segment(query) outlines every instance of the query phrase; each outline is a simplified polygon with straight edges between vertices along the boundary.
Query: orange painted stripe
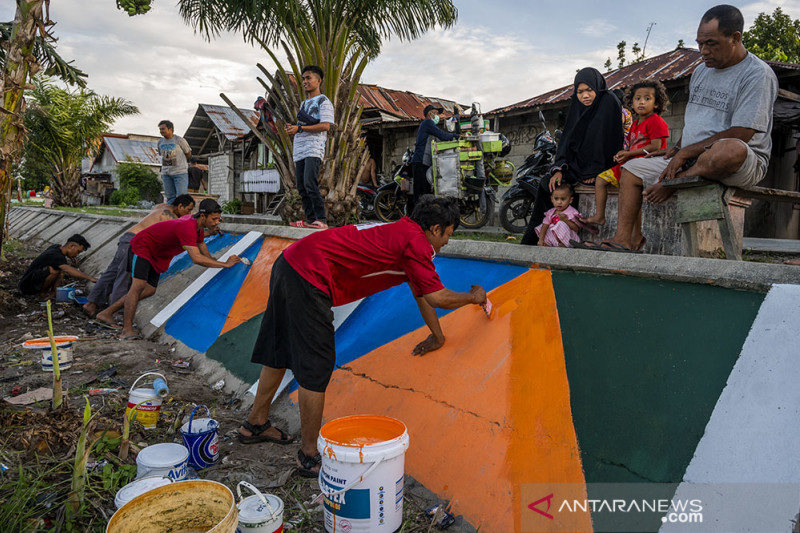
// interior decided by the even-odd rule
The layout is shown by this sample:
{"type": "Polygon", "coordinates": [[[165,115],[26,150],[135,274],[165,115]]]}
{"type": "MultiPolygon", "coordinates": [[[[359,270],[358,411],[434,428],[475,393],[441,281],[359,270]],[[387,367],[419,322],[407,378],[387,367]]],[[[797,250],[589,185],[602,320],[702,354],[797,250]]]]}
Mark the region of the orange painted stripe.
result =
{"type": "MultiPolygon", "coordinates": [[[[454,311],[441,320],[447,340],[444,347],[423,357],[413,357],[410,350],[428,335],[427,328],[420,329],[370,353],[335,372],[326,397],[325,420],[355,414],[383,414],[400,419],[407,425],[411,441],[406,457],[406,471],[433,492],[452,501],[455,511],[486,532],[522,531],[522,514],[528,502],[522,502],[521,485],[529,483],[570,483],[585,487],[577,440],[571,417],[568,382],[550,273],[546,271],[530,271],[490,293],[496,311],[491,322],[476,305],[454,311]]],[[[592,531],[591,516],[578,513],[556,519],[550,526],[565,531],[592,531]]],[[[585,499],[585,489],[574,497],[585,499]]]]}
{"type": "Polygon", "coordinates": [[[251,318],[265,311],[269,295],[269,282],[273,263],[285,249],[295,241],[273,237],[265,237],[258,255],[251,265],[250,270],[240,289],[220,334],[221,335],[245,322],[251,318]]]}

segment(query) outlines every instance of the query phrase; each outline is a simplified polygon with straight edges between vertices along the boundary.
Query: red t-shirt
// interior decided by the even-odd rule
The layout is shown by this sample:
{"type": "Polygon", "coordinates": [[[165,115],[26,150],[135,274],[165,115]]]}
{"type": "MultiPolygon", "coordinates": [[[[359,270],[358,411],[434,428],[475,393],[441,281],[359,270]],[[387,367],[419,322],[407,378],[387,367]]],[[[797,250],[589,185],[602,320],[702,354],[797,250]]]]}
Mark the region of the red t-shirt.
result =
{"type": "Polygon", "coordinates": [[[148,260],[156,271],[160,274],[168,270],[171,260],[177,255],[184,251],[184,247],[196,247],[204,241],[204,233],[202,228],[198,228],[197,220],[190,215],[186,215],[178,219],[163,221],[152,225],[144,229],[135,235],[130,243],[133,253],[148,260]]]}
{"type": "Polygon", "coordinates": [[[665,149],[667,146],[667,139],[669,136],[669,129],[667,124],[660,115],[654,113],[642,121],[638,120],[634,121],[628,136],[629,142],[629,150],[635,150],[647,146],[652,140],[661,139],[660,149],[665,149]]]}
{"type": "Polygon", "coordinates": [[[388,224],[349,225],[311,234],[288,247],[283,254],[288,263],[307,281],[330,296],[334,306],[342,305],[406,282],[410,284],[416,296],[432,293],[444,288],[433,265],[434,250],[419,225],[406,216],[396,222],[388,224]]]}

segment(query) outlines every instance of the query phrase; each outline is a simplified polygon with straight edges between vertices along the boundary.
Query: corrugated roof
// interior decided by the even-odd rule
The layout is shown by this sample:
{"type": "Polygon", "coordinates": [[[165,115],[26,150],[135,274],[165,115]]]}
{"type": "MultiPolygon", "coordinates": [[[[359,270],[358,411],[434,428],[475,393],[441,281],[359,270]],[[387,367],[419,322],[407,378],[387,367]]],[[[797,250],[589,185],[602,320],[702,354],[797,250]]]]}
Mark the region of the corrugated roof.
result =
{"type": "MultiPolygon", "coordinates": [[[[678,48],[674,50],[604,74],[608,87],[612,89],[619,88],[624,88],[642,79],[652,79],[664,82],[679,80],[690,76],[695,69],[702,61],[699,51],[695,49],[678,48]]],[[[549,105],[568,100],[572,96],[573,86],[569,85],[511,105],[493,110],[488,114],[498,114],[521,110],[537,106],[549,105]]],[[[767,61],[773,69],[779,69],[800,70],[800,65],[796,64],[767,61]]]]}
{"type": "Polygon", "coordinates": [[[453,113],[456,102],[436,97],[428,97],[412,92],[389,89],[371,84],[360,84],[357,89],[360,96],[360,103],[364,108],[365,113],[372,111],[381,115],[374,117],[364,117],[365,122],[372,124],[379,122],[391,122],[420,121],[424,119],[423,110],[428,104],[436,104],[441,106],[448,115],[453,113]]]}
{"type": "Polygon", "coordinates": [[[115,135],[105,135],[103,138],[104,145],[111,153],[116,162],[121,162],[130,161],[155,166],[161,166],[161,159],[158,154],[156,142],[129,139],[115,135]]]}
{"type": "MultiPolygon", "coordinates": [[[[206,114],[225,137],[229,140],[239,140],[251,131],[249,127],[230,107],[205,104],[200,104],[199,107],[203,109],[206,114]]],[[[239,108],[251,124],[255,126],[258,122],[258,115],[254,110],[243,107],[239,108]]]]}

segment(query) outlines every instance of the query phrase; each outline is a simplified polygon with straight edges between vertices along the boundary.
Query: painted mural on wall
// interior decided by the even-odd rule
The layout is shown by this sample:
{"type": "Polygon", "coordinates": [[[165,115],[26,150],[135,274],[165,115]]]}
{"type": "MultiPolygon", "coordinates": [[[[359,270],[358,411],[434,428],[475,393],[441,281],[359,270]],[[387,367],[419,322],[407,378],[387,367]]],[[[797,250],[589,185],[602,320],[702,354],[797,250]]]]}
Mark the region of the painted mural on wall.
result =
{"type": "MultiPolygon", "coordinates": [[[[464,291],[471,280],[480,279],[496,309],[491,320],[476,306],[441,313],[446,346],[421,358],[410,355],[413,347],[428,335],[410,292],[404,285],[370,297],[351,309],[336,331],[337,365],[327,395],[325,419],[354,414],[385,414],[405,421],[412,443],[406,455],[406,472],[441,497],[452,501],[454,510],[483,531],[530,531],[531,520],[543,520],[536,531],[593,531],[599,524],[591,512],[562,513],[550,519],[531,509],[527,487],[543,483],[570,484],[576,499],[592,499],[594,482],[682,483],[690,466],[706,461],[702,445],[709,437],[710,420],[728,415],[720,412],[719,401],[729,394],[735,369],[749,355],[743,348],[764,303],[764,294],[706,286],[615,276],[559,272],[481,261],[438,257],[435,264],[446,287],[464,291]]],[[[218,360],[241,379],[253,383],[261,368],[248,362],[268,297],[271,264],[292,241],[267,236],[245,251],[254,264],[237,275],[217,276],[165,325],[168,334],[218,360]],[[214,301],[213,314],[198,303],[214,301]]],[[[787,413],[800,413],[799,397],[790,399],[787,413]]],[[[777,437],[749,435],[738,441],[777,437]]],[[[739,446],[737,439],[726,439],[728,446],[739,446]]],[[[735,398],[751,393],[743,389],[735,398]]]]}

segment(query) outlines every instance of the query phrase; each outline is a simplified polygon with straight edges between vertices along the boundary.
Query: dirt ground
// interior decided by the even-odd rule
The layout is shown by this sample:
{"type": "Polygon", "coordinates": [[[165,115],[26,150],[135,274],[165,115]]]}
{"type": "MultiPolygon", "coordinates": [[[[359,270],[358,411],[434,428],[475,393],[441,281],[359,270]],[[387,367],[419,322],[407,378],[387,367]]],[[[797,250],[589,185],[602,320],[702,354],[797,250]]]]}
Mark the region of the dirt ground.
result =
{"type": "MultiPolygon", "coordinates": [[[[131,428],[132,452],[151,444],[181,441],[180,432],[173,430],[185,421],[195,405],[206,405],[220,425],[220,459],[217,465],[195,473],[201,478],[222,482],[234,491],[238,481],[246,481],[283,499],[285,506],[284,518],[286,531],[324,532],[317,480],[299,477],[293,465],[298,446],[266,443],[244,446],[236,440],[237,427],[246,414],[241,399],[211,389],[191,368],[177,368],[171,347],[143,340],[120,341],[114,332],[91,323],[76,304],[57,303],[53,307],[54,335],[77,335],[81,340],[74,344],[74,364],[61,374],[67,397],[63,410],[53,413],[48,400],[25,406],[10,405],[5,399],[43,387],[52,388],[52,373],[42,372],[37,352],[20,348],[24,340],[48,335],[45,305],[35,297],[23,297],[16,289],[17,280],[40,248],[12,243],[6,247],[6,261],[0,263],[0,426],[0,460],[5,471],[0,480],[0,531],[103,531],[114,510],[114,493],[135,477],[135,453],[124,461],[118,460],[119,436],[130,386],[145,370],[165,374],[171,392],[162,407],[157,429],[145,430],[135,421],[131,428]],[[88,476],[85,501],[71,522],[66,518],[65,505],[70,488],[75,451],[83,420],[86,396],[96,417],[92,433],[96,441],[88,460],[88,476]],[[113,388],[120,390],[101,396],[88,396],[90,389],[113,388]]],[[[425,517],[424,510],[439,502],[412,480],[406,486],[404,532],[430,531],[431,520],[425,517]]],[[[450,531],[473,531],[460,517],[450,531]]],[[[74,284],[85,292],[85,281],[74,284]]]]}

